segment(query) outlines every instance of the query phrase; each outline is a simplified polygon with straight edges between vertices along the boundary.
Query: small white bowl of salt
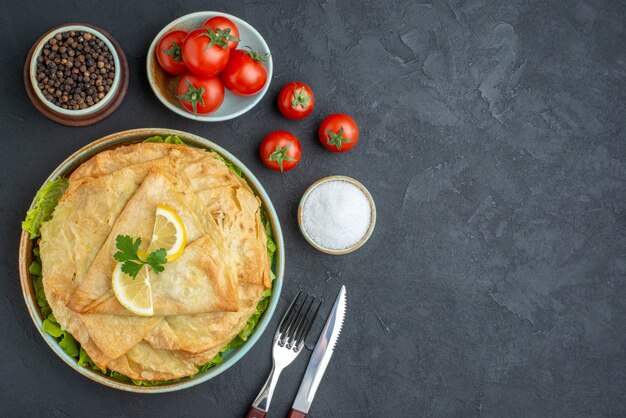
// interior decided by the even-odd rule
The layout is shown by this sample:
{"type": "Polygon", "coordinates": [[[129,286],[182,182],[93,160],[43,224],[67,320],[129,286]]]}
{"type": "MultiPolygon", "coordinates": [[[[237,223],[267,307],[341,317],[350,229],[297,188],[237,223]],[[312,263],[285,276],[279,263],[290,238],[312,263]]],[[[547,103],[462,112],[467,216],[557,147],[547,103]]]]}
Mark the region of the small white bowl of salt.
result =
{"type": "Polygon", "coordinates": [[[372,197],[367,189],[359,182],[351,177],[341,176],[330,176],[319,179],[308,188],[301,199],[298,209],[298,221],[301,232],[306,240],[316,249],[328,254],[339,255],[350,253],[358,249],[368,240],[372,233],[376,222],[376,208],[372,197]]]}

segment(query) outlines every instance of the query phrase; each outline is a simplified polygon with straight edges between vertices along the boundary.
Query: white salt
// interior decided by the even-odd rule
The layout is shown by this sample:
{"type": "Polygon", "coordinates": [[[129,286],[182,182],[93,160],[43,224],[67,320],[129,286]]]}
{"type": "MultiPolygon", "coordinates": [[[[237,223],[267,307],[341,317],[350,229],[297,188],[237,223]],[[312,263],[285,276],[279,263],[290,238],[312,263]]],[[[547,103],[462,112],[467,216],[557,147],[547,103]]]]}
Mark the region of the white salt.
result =
{"type": "Polygon", "coordinates": [[[345,181],[337,180],[323,183],[313,189],[305,200],[302,211],[302,216],[304,228],[312,240],[321,247],[332,250],[340,250],[348,248],[358,243],[366,234],[371,222],[371,207],[365,194],[357,186],[345,181]]]}

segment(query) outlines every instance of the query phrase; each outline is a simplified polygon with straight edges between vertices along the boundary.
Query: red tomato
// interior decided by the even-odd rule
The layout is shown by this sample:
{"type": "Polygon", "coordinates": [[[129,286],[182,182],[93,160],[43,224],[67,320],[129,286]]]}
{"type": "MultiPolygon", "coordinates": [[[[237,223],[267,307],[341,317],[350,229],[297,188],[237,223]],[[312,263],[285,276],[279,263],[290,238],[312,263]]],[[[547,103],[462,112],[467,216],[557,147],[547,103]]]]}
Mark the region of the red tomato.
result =
{"type": "Polygon", "coordinates": [[[280,92],[278,99],[278,110],[286,117],[293,120],[297,120],[302,119],[309,115],[313,110],[315,105],[314,95],[310,87],[306,84],[302,82],[290,82],[284,86],[280,92]]]}
{"type": "Polygon", "coordinates": [[[166,33],[158,43],[156,52],[158,61],[163,70],[172,75],[179,75],[186,72],[187,68],[182,58],[182,51],[181,49],[182,43],[188,34],[187,32],[180,30],[176,30],[166,33]]]}
{"type": "Polygon", "coordinates": [[[241,96],[247,96],[256,94],[262,89],[267,80],[267,70],[262,64],[267,58],[268,54],[264,54],[253,51],[237,50],[232,51],[230,59],[220,76],[226,88],[236,95],[241,96]]]}
{"type": "Polygon", "coordinates": [[[177,89],[177,97],[185,108],[189,111],[195,114],[206,114],[215,111],[222,104],[224,97],[224,88],[222,83],[218,77],[212,76],[203,77],[188,73],[180,79],[177,89]]]}
{"type": "Polygon", "coordinates": [[[202,26],[204,28],[210,28],[214,30],[218,35],[223,37],[228,43],[227,45],[229,49],[235,50],[239,41],[239,32],[237,27],[232,21],[225,17],[221,16],[215,16],[206,20],[202,26]]]}
{"type": "Polygon", "coordinates": [[[192,31],[184,40],[182,50],[182,57],[189,70],[195,74],[205,76],[217,75],[227,64],[229,59],[230,51],[225,40],[219,37],[211,28],[208,29],[200,29],[192,31]]]}
{"type": "Polygon", "coordinates": [[[272,170],[281,171],[288,171],[294,168],[300,161],[302,152],[300,143],[294,135],[286,131],[274,131],[267,136],[261,144],[260,153],[263,163],[272,170]]]}
{"type": "Polygon", "coordinates": [[[325,148],[334,152],[345,152],[353,148],[358,141],[359,135],[359,129],[357,123],[349,115],[343,114],[331,114],[322,121],[318,131],[318,137],[325,148]]]}

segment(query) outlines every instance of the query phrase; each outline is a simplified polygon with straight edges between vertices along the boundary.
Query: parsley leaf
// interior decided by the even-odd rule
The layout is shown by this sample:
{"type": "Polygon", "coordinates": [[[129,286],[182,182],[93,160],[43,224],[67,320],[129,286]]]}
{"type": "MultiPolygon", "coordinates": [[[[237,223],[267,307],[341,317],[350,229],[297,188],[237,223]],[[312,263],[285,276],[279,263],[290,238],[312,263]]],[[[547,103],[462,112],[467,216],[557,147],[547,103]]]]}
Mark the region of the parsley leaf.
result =
{"type": "Polygon", "coordinates": [[[149,254],[146,261],[152,268],[156,273],[161,273],[164,269],[163,264],[167,263],[167,258],[166,249],[161,248],[149,254]]]}
{"type": "Polygon", "coordinates": [[[137,254],[142,241],[141,238],[134,239],[130,236],[126,235],[118,235],[116,238],[116,247],[118,251],[114,254],[114,258],[118,261],[122,263],[122,271],[133,278],[135,278],[143,266],[148,264],[156,274],[164,271],[163,265],[167,263],[166,249],[161,248],[156,250],[149,254],[145,261],[137,254]]]}
{"type": "Polygon", "coordinates": [[[132,261],[141,261],[138,256],[137,253],[142,241],[141,238],[137,238],[134,242],[131,236],[125,235],[118,235],[116,238],[116,247],[119,251],[113,256],[116,260],[121,262],[132,261]]]}
{"type": "Polygon", "coordinates": [[[134,278],[135,278],[143,266],[145,264],[141,263],[142,264],[138,263],[132,261],[125,261],[122,265],[122,272],[123,272],[134,278]]]}

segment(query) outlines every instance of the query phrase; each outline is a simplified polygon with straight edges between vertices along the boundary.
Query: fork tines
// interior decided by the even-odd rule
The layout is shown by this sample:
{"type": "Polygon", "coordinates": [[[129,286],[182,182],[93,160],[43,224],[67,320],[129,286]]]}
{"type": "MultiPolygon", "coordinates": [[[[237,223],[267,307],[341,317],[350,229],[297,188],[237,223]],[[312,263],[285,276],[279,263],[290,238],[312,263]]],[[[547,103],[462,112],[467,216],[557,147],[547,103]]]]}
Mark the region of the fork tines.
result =
{"type": "Polygon", "coordinates": [[[321,300],[316,303],[316,298],[308,293],[302,298],[302,291],[299,291],[286,312],[278,328],[275,338],[280,346],[285,346],[289,349],[293,348],[296,352],[300,350],[304,344],[306,338],[314,322],[321,305],[321,300]]]}

